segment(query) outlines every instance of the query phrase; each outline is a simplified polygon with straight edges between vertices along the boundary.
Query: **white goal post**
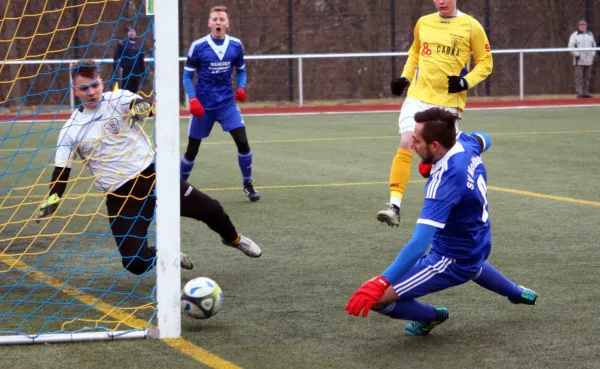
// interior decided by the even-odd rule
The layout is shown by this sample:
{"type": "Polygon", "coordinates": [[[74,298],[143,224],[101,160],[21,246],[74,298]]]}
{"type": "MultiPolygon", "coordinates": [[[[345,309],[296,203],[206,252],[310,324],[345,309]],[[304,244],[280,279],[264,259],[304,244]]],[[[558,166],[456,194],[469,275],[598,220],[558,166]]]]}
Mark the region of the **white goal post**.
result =
{"type": "Polygon", "coordinates": [[[155,86],[156,90],[156,144],[157,148],[156,165],[157,177],[156,181],[157,205],[156,219],[157,229],[157,262],[156,266],[157,280],[157,301],[159,338],[174,338],[179,336],[181,331],[181,321],[180,294],[181,290],[180,269],[180,208],[179,163],[180,157],[179,124],[172,124],[179,121],[179,67],[178,2],[170,0],[154,0],[154,7],[155,29],[156,48],[155,52],[156,74],[155,86]]]}

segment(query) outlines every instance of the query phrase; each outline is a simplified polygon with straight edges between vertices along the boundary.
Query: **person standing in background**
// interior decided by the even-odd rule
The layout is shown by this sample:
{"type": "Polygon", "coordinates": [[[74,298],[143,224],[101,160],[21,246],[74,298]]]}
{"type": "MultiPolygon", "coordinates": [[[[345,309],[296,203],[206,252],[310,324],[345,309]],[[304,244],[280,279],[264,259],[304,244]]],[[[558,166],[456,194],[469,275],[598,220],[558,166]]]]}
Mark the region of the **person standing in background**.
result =
{"type": "MultiPolygon", "coordinates": [[[[591,71],[595,56],[595,51],[572,51],[574,66],[575,86],[577,94],[577,98],[589,98],[593,97],[589,93],[589,89],[591,78],[591,71]]],[[[591,48],[596,47],[596,43],[593,34],[587,30],[587,23],[584,19],[578,22],[578,29],[570,37],[568,47],[571,48],[591,48]]]]}
{"type": "Polygon", "coordinates": [[[128,38],[123,41],[119,41],[115,50],[113,58],[113,74],[115,79],[119,77],[119,69],[122,68],[122,78],[124,79],[122,89],[135,93],[139,92],[140,86],[140,81],[145,71],[144,54],[142,50],[143,45],[139,42],[136,42],[136,30],[131,26],[128,31],[128,38]]]}

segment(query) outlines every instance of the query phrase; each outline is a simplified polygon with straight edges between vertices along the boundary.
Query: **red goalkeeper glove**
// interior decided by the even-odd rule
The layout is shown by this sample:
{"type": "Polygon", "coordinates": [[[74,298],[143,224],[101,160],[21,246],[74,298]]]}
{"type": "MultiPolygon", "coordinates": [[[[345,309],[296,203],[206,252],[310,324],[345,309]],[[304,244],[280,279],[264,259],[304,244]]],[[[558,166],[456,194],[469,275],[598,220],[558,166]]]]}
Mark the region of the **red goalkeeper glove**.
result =
{"type": "Polygon", "coordinates": [[[373,278],[365,283],[351,296],[345,309],[350,315],[359,316],[362,310],[362,314],[363,318],[367,316],[373,304],[374,304],[383,296],[386,289],[390,286],[390,282],[383,276],[380,276],[373,278]]]}
{"type": "Polygon", "coordinates": [[[189,100],[189,103],[190,113],[197,118],[201,118],[202,116],[205,112],[203,107],[199,101],[196,97],[194,97],[189,100]]]}
{"type": "Polygon", "coordinates": [[[235,96],[234,99],[241,102],[245,102],[246,98],[246,93],[244,89],[242,88],[237,88],[235,92],[235,96]]]}

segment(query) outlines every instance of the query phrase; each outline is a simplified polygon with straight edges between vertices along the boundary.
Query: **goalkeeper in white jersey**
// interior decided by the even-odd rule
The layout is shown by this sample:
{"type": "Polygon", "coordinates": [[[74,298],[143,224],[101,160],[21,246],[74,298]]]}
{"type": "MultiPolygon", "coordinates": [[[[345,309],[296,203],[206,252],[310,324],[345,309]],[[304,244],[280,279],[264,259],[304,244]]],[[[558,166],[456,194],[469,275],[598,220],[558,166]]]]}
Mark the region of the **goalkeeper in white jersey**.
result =
{"type": "MultiPolygon", "coordinates": [[[[81,158],[94,178],[96,188],[106,195],[106,204],[111,230],[122,258],[123,266],[130,272],[137,275],[143,274],[155,265],[156,250],[148,246],[147,239],[148,228],[154,216],[156,202],[155,183],[154,152],[150,139],[138,123],[152,115],[152,106],[136,94],[122,90],[104,93],[104,85],[98,68],[93,60],[83,60],[75,68],[73,86],[74,94],[83,102],[60,131],[55,159],[55,168],[52,176],[48,198],[40,206],[37,216],[38,222],[56,212],[65,191],[72,165],[76,158],[81,158]]],[[[220,235],[224,244],[238,249],[252,257],[260,257],[261,249],[253,241],[237,232],[229,217],[220,204],[185,181],[180,179],[181,215],[204,222],[207,226],[220,235]]],[[[192,269],[194,265],[186,255],[181,254],[181,268],[192,269]]]]}

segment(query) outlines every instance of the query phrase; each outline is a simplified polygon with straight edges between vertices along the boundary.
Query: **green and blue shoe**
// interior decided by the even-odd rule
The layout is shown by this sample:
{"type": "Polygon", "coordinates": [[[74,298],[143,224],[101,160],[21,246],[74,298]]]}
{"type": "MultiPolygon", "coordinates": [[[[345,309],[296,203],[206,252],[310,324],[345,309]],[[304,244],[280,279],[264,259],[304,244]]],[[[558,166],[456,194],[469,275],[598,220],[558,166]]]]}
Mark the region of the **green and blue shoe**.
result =
{"type": "Polygon", "coordinates": [[[518,301],[511,300],[507,296],[507,300],[514,304],[518,304],[535,305],[537,300],[538,296],[536,292],[530,289],[526,288],[522,286],[518,286],[523,289],[523,290],[520,297],[518,301]]]}
{"type": "Polygon", "coordinates": [[[425,336],[429,334],[433,328],[446,321],[449,317],[449,313],[447,307],[436,307],[436,320],[430,322],[412,321],[405,326],[405,331],[407,335],[412,336],[425,336]]]}

